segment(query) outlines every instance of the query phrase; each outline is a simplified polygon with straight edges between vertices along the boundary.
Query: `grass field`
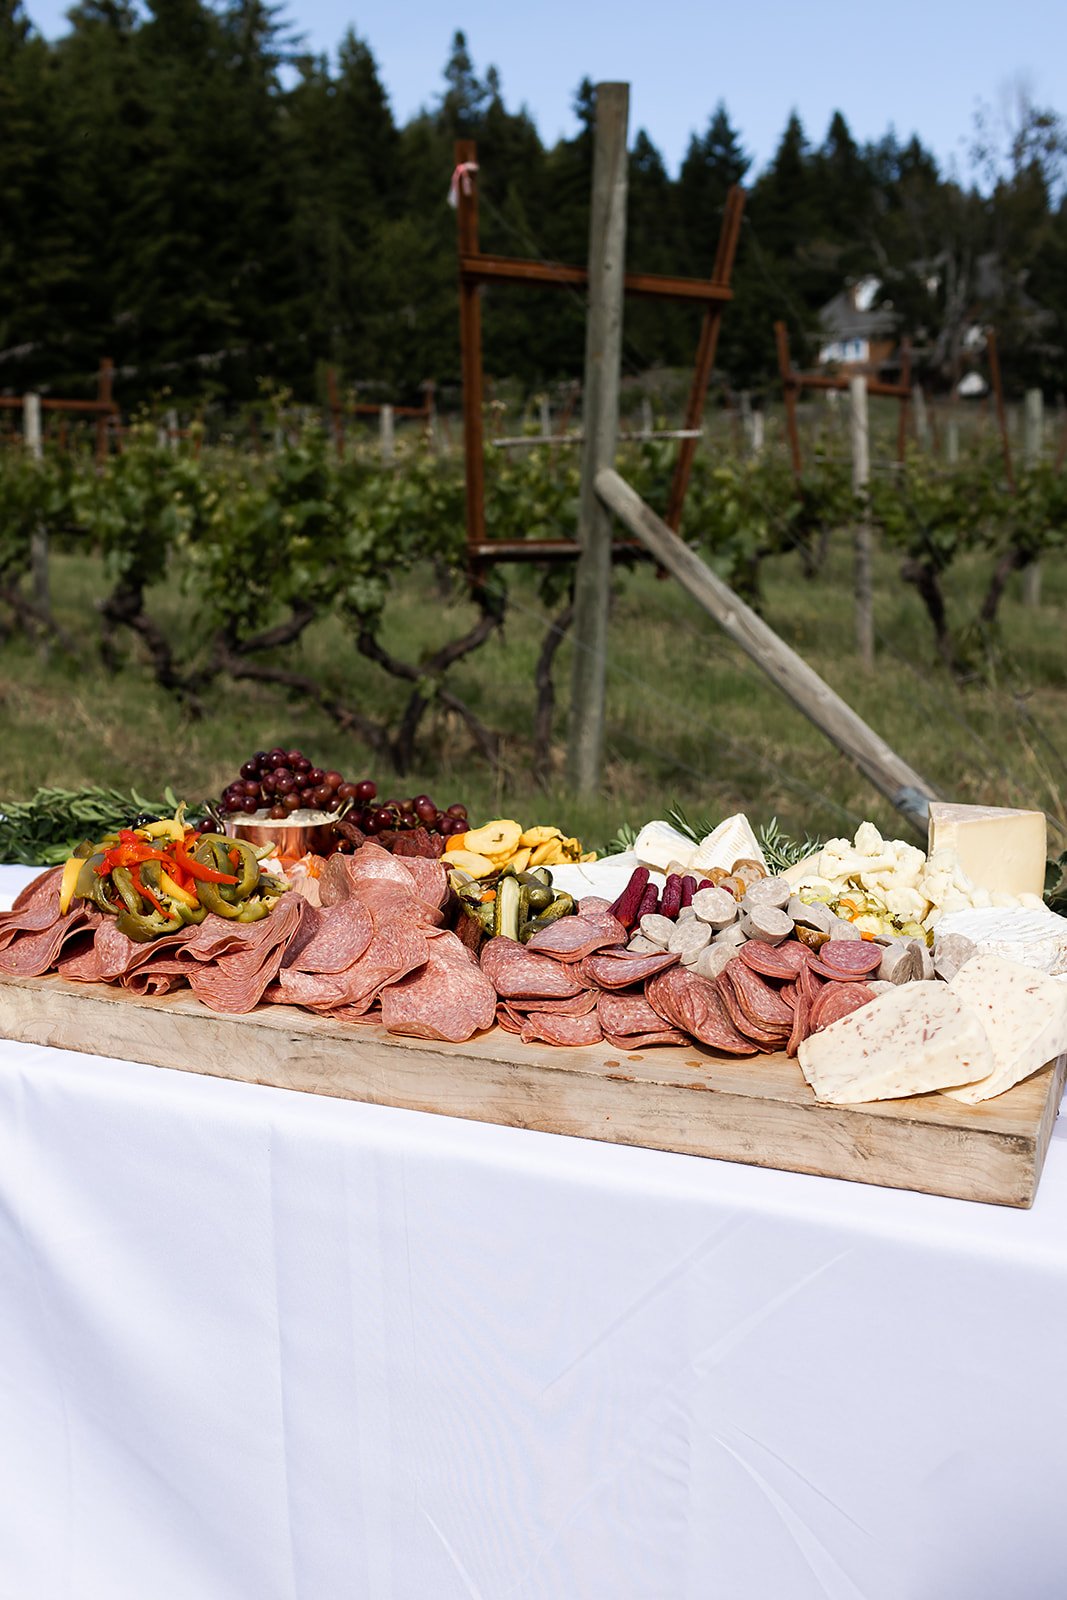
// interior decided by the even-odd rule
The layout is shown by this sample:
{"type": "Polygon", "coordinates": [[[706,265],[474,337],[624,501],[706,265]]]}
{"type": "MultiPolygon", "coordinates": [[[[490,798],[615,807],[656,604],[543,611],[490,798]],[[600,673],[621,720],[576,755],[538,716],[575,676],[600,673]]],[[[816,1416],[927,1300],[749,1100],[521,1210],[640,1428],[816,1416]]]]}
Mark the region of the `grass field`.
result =
{"type": "MultiPolygon", "coordinates": [[[[193,721],[153,684],[132,640],[124,669],[112,678],[97,657],[95,603],[105,591],[103,569],[89,557],[61,556],[53,564],[56,615],[78,643],[77,660],[12,637],[0,649],[0,721],[5,728],[0,797],[24,798],[39,785],[108,784],[158,794],[166,784],[194,800],[213,794],[253,748],[298,742],[317,760],[355,777],[374,776],[382,793],[429,791],[441,805],[463,799],[474,816],[513,815],[525,822],[556,821],[600,847],[625,823],[639,824],[677,801],[690,815],[717,816],[742,807],[759,823],[775,815],[790,833],[841,833],[866,816],[894,828],[892,809],[671,582],[645,572],[620,575],[612,620],[606,764],[602,792],[590,803],[568,799],[562,773],[571,654],[569,642],[557,657],[558,745],[550,771],[534,771],[531,737],[533,667],[547,621],[528,574],[511,572],[513,601],[504,633],[456,669],[449,682],[504,738],[503,761],[492,773],[472,750],[463,724],[439,713],[427,717],[418,767],[404,780],[385,772],[365,748],[338,734],[323,714],[258,686],[217,684],[204,719],[193,721]]],[[[946,796],[1039,807],[1062,819],[1067,767],[1067,662],[1062,629],[1067,575],[1047,561],[1041,608],[1024,609],[1013,591],[1003,607],[1001,650],[983,680],[958,688],[936,663],[928,626],[916,596],[899,581],[891,558],[879,560],[876,605],[879,661],[872,675],[861,670],[853,651],[848,540],[840,534],[821,577],[806,583],[790,557],[768,562],[765,574],[765,617],[894,748],[946,796]]],[[[373,709],[399,705],[404,691],[353,651],[339,626],[326,623],[310,633],[289,665],[323,675],[345,699],[373,709]]],[[[387,616],[385,644],[407,659],[465,627],[470,613],[461,598],[443,603],[430,575],[396,597],[387,616]]],[[[987,573],[978,562],[953,572],[948,591],[961,619],[972,616],[987,573]]],[[[149,602],[171,631],[195,628],[192,601],[171,589],[160,589],[149,602]]]]}

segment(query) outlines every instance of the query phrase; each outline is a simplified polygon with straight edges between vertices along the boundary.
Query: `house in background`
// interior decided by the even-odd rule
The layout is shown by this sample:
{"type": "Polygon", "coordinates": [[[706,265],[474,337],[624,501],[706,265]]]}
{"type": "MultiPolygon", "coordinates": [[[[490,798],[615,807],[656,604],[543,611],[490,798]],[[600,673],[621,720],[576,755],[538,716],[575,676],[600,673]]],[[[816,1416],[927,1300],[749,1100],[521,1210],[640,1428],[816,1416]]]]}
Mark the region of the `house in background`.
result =
{"type": "Polygon", "coordinates": [[[819,310],[819,323],[822,337],[817,364],[854,374],[882,375],[888,367],[894,367],[897,344],[894,312],[889,306],[876,304],[882,285],[876,276],[867,276],[845,287],[819,310]]]}

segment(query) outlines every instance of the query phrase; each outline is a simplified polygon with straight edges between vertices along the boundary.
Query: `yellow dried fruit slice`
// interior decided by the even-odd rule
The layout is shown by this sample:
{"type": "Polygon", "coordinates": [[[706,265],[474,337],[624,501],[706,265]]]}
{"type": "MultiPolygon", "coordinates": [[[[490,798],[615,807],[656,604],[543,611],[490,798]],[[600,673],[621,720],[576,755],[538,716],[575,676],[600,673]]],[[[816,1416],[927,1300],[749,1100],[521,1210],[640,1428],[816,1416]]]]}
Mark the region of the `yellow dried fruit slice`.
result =
{"type": "Polygon", "coordinates": [[[445,846],[445,854],[461,850],[466,849],[467,833],[452,834],[447,840],[445,846]]]}
{"type": "Polygon", "coordinates": [[[463,849],[447,852],[447,866],[452,869],[460,869],[468,873],[471,877],[479,880],[494,875],[499,869],[493,861],[481,854],[463,849]]]}
{"type": "Polygon", "coordinates": [[[555,837],[536,847],[531,854],[528,864],[528,869],[532,869],[537,867],[563,863],[566,859],[561,848],[560,840],[555,837]]]}
{"type": "Polygon", "coordinates": [[[532,852],[530,847],[517,849],[505,864],[516,874],[523,872],[527,869],[532,852]]]}
{"type": "Polygon", "coordinates": [[[519,845],[534,847],[547,843],[550,839],[563,837],[561,830],[555,826],[539,825],[527,829],[520,835],[519,845]]]}
{"type": "Polygon", "coordinates": [[[470,831],[465,836],[467,849],[488,857],[503,856],[507,860],[519,846],[522,830],[520,823],[510,819],[497,819],[470,831]]]}

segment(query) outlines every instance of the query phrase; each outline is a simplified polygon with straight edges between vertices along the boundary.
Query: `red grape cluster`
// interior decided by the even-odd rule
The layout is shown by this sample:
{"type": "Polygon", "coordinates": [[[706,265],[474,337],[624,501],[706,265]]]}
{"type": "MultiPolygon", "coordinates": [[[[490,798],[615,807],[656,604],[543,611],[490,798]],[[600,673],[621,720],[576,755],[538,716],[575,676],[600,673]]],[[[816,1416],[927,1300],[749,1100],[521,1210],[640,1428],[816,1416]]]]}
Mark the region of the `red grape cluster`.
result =
{"type": "Polygon", "coordinates": [[[317,767],[299,750],[286,751],[278,747],[269,751],[258,751],[240,767],[240,776],[227,786],[221,797],[223,810],[230,813],[243,812],[250,815],[266,809],[272,819],[281,820],[300,808],[333,813],[347,800],[357,801],[372,797],[376,793],[374,783],[347,783],[340,772],[317,767]]]}
{"type": "Polygon", "coordinates": [[[377,785],[368,779],[355,783],[346,781],[339,771],[318,769],[300,750],[285,751],[279,747],[268,752],[258,751],[240,767],[240,776],[228,785],[220,798],[224,812],[251,814],[267,809],[271,819],[282,820],[297,809],[310,809],[328,813],[337,811],[346,800],[352,802],[346,818],[368,836],[423,827],[444,837],[468,831],[467,807],[455,803],[442,811],[426,793],[403,800],[377,801],[377,785]]]}

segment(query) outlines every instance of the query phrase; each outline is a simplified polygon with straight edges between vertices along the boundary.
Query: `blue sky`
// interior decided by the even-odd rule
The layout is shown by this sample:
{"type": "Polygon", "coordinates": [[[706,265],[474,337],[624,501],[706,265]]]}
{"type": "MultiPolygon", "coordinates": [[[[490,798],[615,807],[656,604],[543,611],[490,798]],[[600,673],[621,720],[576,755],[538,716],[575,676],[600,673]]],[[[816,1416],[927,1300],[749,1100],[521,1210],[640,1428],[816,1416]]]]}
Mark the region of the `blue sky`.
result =
{"type": "MultiPolygon", "coordinates": [[[[820,142],[834,108],[842,109],[857,139],[880,137],[891,124],[903,138],[916,130],[944,165],[955,159],[964,177],[975,106],[982,100],[998,111],[1011,84],[1025,81],[1035,102],[1067,113],[1067,3],[1059,0],[907,0],[865,5],[862,0],[810,0],[803,6],[783,0],[731,0],[730,4],[684,0],[538,0],[534,5],[495,0],[401,0],[365,8],[328,0],[300,0],[285,12],[316,50],[331,51],[349,25],[369,43],[400,122],[437,96],[453,30],[463,27],[478,71],[497,65],[507,105],[527,104],[547,142],[573,131],[572,94],[581,77],[625,80],[631,84],[631,131],[643,126],[675,171],[692,131],[702,129],[720,96],[759,166],[771,155],[791,107],[797,108],[810,138],[820,142]]],[[[47,37],[63,32],[66,0],[27,0],[28,15],[47,37]]]]}

